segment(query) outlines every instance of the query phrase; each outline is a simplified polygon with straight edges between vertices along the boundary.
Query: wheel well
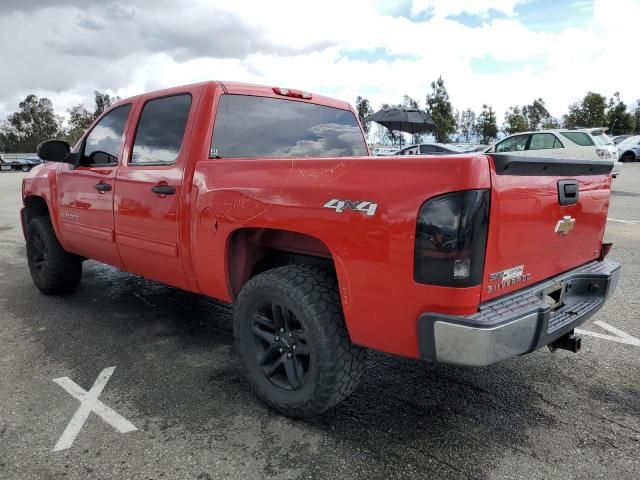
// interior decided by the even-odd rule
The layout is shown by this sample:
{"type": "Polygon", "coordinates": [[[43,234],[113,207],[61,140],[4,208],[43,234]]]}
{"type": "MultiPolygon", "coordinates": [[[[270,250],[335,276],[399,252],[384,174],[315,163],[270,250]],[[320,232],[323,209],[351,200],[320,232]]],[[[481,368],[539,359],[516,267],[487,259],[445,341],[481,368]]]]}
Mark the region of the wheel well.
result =
{"type": "Polygon", "coordinates": [[[227,263],[229,286],[231,297],[235,299],[246,282],[255,275],[268,270],[282,266],[294,264],[316,265],[335,272],[335,266],[330,251],[324,243],[317,238],[301,233],[276,229],[260,228],[247,228],[235,231],[231,237],[227,251],[227,263]]]}
{"type": "Polygon", "coordinates": [[[37,196],[30,196],[25,198],[24,202],[25,208],[25,225],[27,225],[31,219],[38,217],[46,216],[50,216],[49,210],[45,200],[41,197],[37,196]]]}
{"type": "Polygon", "coordinates": [[[624,152],[620,155],[620,159],[624,158],[627,154],[629,154],[635,159],[636,157],[635,152],[634,152],[630,150],[624,152]]]}

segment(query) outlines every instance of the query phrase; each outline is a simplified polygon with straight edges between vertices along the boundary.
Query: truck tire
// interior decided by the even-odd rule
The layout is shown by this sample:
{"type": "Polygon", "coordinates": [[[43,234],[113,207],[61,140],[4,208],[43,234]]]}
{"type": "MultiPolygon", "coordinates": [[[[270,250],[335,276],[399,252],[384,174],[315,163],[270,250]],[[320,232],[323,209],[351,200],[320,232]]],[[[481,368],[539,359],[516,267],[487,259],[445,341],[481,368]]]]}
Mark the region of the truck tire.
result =
{"type": "Polygon", "coordinates": [[[37,288],[44,294],[58,294],[67,293],[75,289],[80,283],[82,272],[82,259],[76,255],[66,252],[59,243],[49,217],[34,217],[27,226],[27,254],[29,269],[33,280],[37,288]]]}
{"type": "Polygon", "coordinates": [[[287,416],[301,418],[316,416],[349,396],[359,384],[363,373],[367,350],[351,343],[344,321],[336,277],[319,267],[289,265],[264,272],[252,278],[243,288],[237,300],[234,315],[234,334],[236,350],[241,358],[245,373],[257,394],[268,406],[287,416]]]}

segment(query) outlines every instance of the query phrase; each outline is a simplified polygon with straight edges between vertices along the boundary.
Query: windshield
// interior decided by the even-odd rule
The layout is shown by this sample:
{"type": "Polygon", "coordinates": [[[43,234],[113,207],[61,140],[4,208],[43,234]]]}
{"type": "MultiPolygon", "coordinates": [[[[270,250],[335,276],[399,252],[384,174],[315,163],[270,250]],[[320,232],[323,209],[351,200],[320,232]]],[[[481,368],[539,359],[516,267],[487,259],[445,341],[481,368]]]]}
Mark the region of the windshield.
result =
{"type": "Polygon", "coordinates": [[[211,148],[211,155],[226,158],[258,158],[323,157],[368,156],[366,145],[356,117],[351,111],[303,102],[265,97],[225,94],[220,99],[216,117],[211,148]]]}

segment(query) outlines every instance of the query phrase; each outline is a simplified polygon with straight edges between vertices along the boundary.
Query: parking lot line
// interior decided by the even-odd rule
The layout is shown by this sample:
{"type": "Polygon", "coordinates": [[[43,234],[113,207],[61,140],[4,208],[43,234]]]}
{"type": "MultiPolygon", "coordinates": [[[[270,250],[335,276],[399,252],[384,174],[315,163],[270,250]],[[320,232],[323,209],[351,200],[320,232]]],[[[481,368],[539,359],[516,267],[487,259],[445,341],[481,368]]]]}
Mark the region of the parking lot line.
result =
{"type": "Polygon", "coordinates": [[[614,334],[615,335],[607,335],[580,329],[575,329],[576,333],[602,339],[613,341],[619,343],[640,347],[640,339],[634,337],[602,321],[595,321],[594,324],[614,334]]]}
{"type": "Polygon", "coordinates": [[[53,451],[58,451],[70,448],[85,423],[91,412],[95,413],[121,433],[138,430],[134,425],[101,401],[98,398],[116,367],[108,367],[101,372],[91,389],[87,392],[66,376],[52,380],[65,389],[68,393],[81,402],[80,406],[74,415],[56,444],[53,451]]]}
{"type": "Polygon", "coordinates": [[[609,221],[617,222],[622,223],[635,225],[639,225],[640,223],[640,221],[636,221],[628,220],[617,219],[609,217],[608,220],[609,221]]]}

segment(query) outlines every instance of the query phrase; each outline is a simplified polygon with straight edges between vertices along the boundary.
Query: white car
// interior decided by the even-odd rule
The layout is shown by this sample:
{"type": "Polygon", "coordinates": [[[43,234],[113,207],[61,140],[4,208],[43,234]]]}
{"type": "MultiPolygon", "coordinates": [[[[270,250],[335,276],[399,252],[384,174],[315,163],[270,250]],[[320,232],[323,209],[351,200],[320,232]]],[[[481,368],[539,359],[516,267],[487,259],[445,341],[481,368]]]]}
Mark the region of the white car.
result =
{"type": "Polygon", "coordinates": [[[612,172],[614,179],[621,171],[621,163],[617,161],[618,155],[618,149],[604,132],[605,128],[589,128],[587,129],[551,129],[542,131],[517,133],[509,136],[488,148],[485,152],[508,153],[533,157],[566,158],[593,160],[610,160],[615,162],[612,172]]]}
{"type": "Polygon", "coordinates": [[[389,156],[394,155],[398,152],[399,148],[397,147],[377,147],[371,150],[371,154],[375,156],[389,156]]]}

